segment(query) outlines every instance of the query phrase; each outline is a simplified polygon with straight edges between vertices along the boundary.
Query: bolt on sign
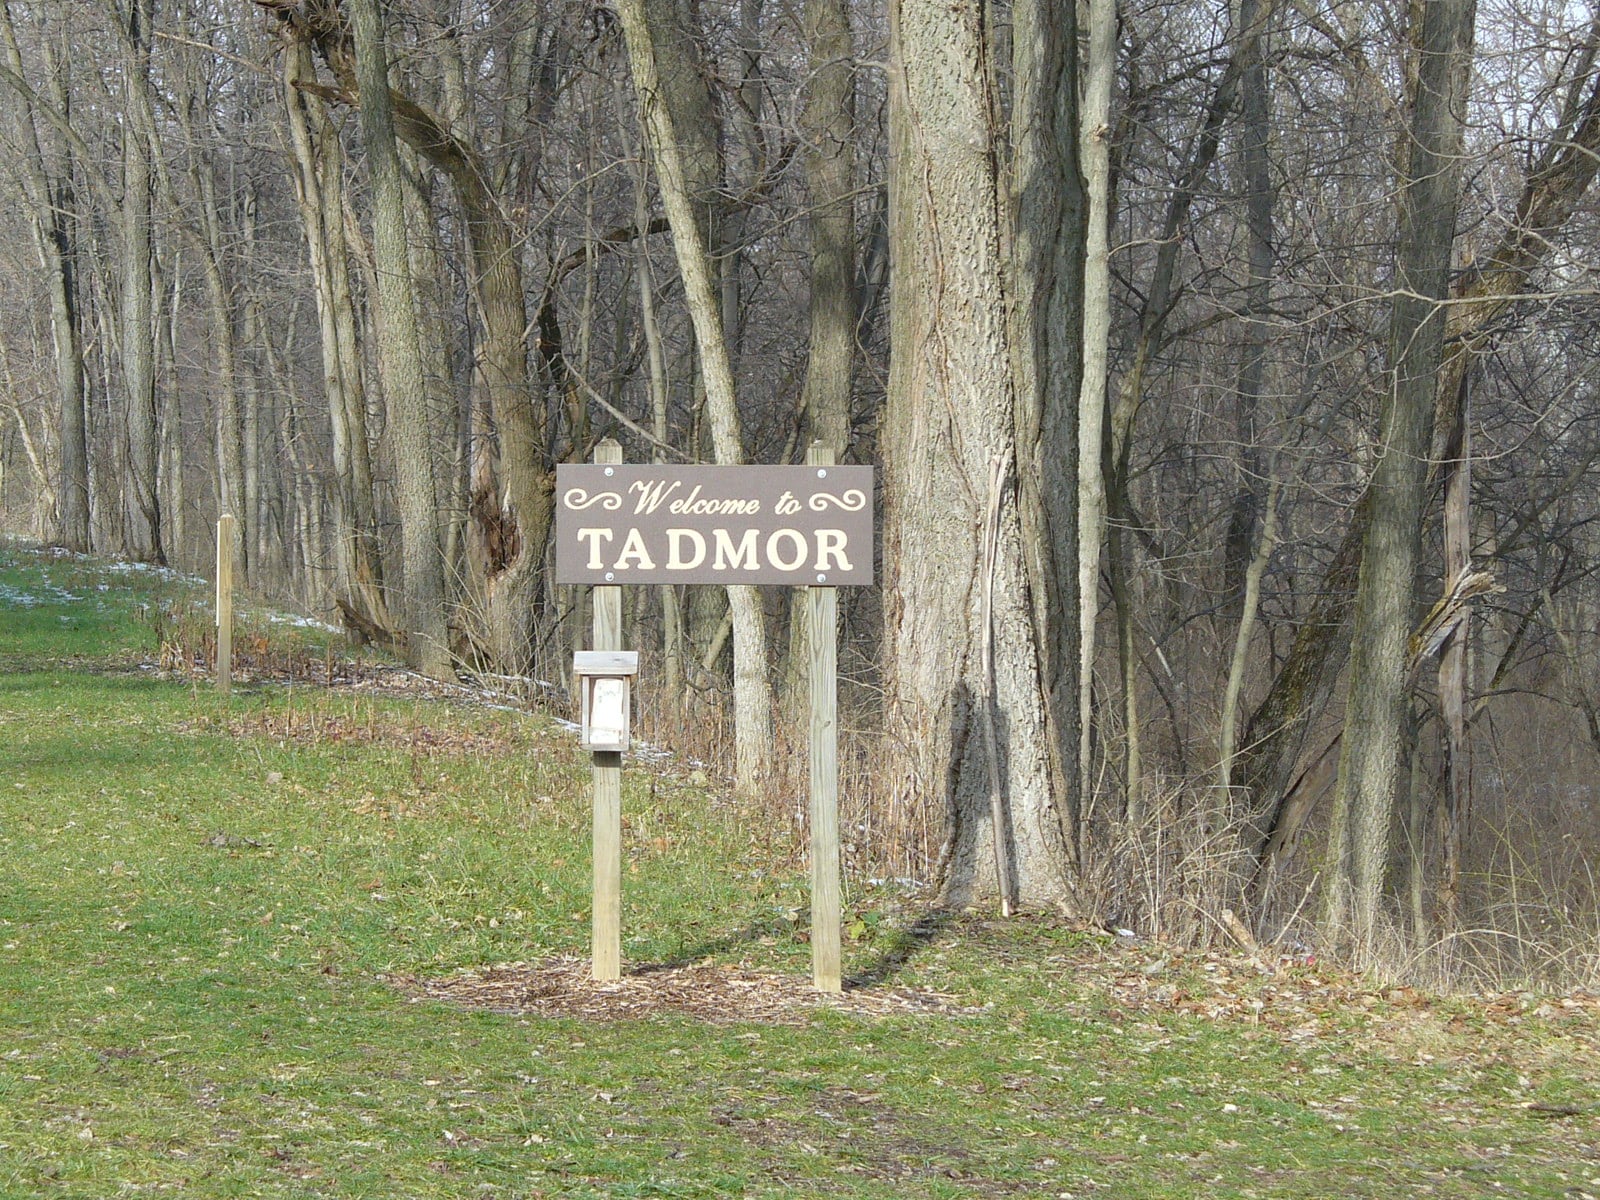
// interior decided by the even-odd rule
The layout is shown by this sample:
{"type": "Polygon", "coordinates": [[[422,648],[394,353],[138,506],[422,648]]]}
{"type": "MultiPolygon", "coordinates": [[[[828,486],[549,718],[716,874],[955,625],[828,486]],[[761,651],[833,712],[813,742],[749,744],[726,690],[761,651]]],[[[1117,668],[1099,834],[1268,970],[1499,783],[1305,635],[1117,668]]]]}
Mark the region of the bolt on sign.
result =
{"type": "Polygon", "coordinates": [[[556,467],[556,582],[568,584],[614,585],[673,584],[772,584],[827,587],[871,584],[873,576],[873,468],[864,466],[677,466],[614,464],[567,464],[556,467]]]}

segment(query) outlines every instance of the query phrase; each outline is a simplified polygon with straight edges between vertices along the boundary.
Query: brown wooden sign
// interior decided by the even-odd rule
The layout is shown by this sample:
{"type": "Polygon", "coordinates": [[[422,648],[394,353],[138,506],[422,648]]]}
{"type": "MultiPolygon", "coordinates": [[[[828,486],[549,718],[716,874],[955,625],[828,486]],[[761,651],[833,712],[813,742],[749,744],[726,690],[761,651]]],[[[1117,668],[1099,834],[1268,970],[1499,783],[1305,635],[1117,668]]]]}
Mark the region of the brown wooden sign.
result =
{"type": "Polygon", "coordinates": [[[808,466],[750,467],[574,464],[558,466],[556,485],[556,582],[605,585],[688,583],[841,586],[870,584],[873,577],[873,471],[871,467],[808,466]]]}

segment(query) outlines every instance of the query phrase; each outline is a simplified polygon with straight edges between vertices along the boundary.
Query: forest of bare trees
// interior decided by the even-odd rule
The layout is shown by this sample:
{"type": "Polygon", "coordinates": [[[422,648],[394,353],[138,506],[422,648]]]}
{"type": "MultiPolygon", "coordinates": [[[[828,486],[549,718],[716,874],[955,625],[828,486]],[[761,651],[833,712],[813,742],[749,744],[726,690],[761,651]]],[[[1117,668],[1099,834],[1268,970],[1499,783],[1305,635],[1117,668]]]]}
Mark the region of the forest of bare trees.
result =
{"type": "MultiPolygon", "coordinates": [[[[857,869],[929,880],[951,904],[989,903],[1008,862],[1010,901],[1172,937],[1287,939],[1437,978],[1581,975],[1600,967],[1600,792],[1600,403],[1599,307],[1600,7],[1558,0],[999,1],[987,4],[632,0],[0,0],[0,289],[0,533],[204,573],[220,512],[239,517],[241,580],[260,598],[326,617],[429,674],[560,680],[585,627],[585,595],[550,572],[553,470],[615,437],[631,462],[796,463],[813,441],[878,470],[879,584],[841,595],[847,852],[857,869]],[[990,798],[998,785],[1008,832],[996,856],[990,798]]],[[[776,821],[792,821],[806,634],[798,593],[747,587],[631,590],[627,636],[646,656],[645,725],[717,761],[776,821]]]]}

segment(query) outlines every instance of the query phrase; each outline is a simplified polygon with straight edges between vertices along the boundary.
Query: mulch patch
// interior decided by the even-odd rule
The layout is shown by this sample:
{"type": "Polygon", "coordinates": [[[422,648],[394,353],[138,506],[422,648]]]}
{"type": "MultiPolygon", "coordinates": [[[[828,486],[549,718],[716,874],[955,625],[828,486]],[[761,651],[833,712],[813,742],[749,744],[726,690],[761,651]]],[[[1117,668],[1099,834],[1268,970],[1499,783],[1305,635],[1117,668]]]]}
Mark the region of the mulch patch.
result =
{"type": "Polygon", "coordinates": [[[509,1014],[603,1022],[679,1015],[713,1024],[752,1023],[804,1025],[813,1013],[824,1009],[866,1016],[917,1014],[956,1017],[976,1016],[985,1010],[959,1005],[946,995],[923,989],[873,987],[848,989],[838,996],[819,993],[802,977],[703,963],[680,966],[639,966],[616,982],[598,983],[591,978],[588,959],[561,956],[534,963],[507,963],[432,979],[407,974],[386,976],[386,981],[417,1001],[432,999],[467,1009],[509,1014]]]}

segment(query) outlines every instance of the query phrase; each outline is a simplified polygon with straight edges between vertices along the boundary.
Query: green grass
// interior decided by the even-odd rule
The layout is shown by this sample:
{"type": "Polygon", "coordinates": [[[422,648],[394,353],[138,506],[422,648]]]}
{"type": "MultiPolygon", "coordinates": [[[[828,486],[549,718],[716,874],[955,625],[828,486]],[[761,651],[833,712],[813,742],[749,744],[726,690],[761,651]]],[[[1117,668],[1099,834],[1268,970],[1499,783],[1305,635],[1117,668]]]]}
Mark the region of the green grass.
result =
{"type": "MultiPolygon", "coordinates": [[[[708,1024],[677,1015],[596,1024],[477,1013],[408,998],[384,978],[585,952],[588,908],[587,774],[571,735],[536,715],[274,685],[243,686],[225,703],[202,685],[139,668],[158,648],[138,606],[181,600],[182,583],[0,549],[0,1197],[126,1195],[337,1197],[721,1196],[1080,1197],[1576,1196],[1600,1193],[1600,1070],[1592,1005],[1423,1001],[1304,970],[1263,982],[1234,960],[1112,945],[1052,921],[958,918],[915,936],[885,898],[854,882],[847,970],[948,993],[976,1014],[869,1017],[820,1010],[800,1025],[708,1024]],[[1578,1115],[1540,1116],[1531,1103],[1576,1106],[1578,1115]]],[[[633,964],[703,959],[805,975],[809,952],[791,915],[806,903],[792,838],[682,778],[631,765],[626,772],[625,956],[633,964]]]]}

